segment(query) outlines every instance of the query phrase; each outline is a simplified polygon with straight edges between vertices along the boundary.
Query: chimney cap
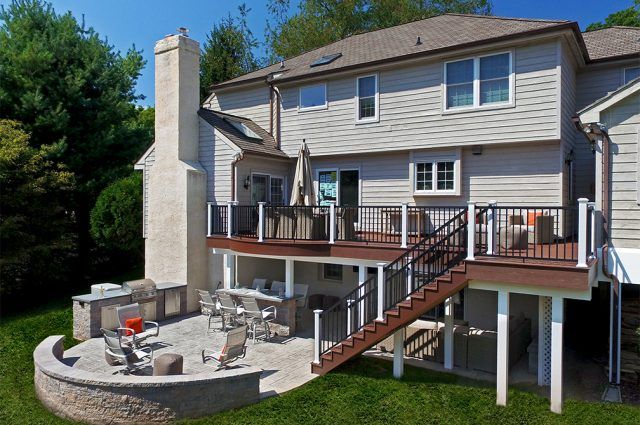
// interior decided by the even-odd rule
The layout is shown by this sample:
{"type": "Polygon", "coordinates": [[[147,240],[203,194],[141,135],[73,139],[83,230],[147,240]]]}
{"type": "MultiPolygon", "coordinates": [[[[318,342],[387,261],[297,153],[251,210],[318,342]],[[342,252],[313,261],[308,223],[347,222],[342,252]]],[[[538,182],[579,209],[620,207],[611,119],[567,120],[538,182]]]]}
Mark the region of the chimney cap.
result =
{"type": "Polygon", "coordinates": [[[189,37],[188,36],[189,29],[185,27],[180,27],[176,30],[180,33],[178,34],[181,35],[185,37],[189,37]]]}

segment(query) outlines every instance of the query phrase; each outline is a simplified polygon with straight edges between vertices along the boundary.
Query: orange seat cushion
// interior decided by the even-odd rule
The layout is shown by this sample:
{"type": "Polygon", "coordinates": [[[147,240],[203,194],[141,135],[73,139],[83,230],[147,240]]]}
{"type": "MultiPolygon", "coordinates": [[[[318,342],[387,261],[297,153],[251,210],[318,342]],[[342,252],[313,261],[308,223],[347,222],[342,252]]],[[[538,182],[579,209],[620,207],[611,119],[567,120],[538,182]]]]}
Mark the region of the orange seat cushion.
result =
{"type": "Polygon", "coordinates": [[[535,226],[535,220],[537,216],[541,216],[544,214],[541,212],[528,212],[527,219],[527,225],[530,226],[535,226]]]}
{"type": "MultiPolygon", "coordinates": [[[[135,318],[127,319],[125,322],[125,327],[133,330],[136,334],[140,334],[144,331],[143,326],[143,318],[141,317],[137,317],[135,318]]],[[[129,330],[127,330],[126,333],[127,336],[131,336],[133,333],[129,330]]]]}

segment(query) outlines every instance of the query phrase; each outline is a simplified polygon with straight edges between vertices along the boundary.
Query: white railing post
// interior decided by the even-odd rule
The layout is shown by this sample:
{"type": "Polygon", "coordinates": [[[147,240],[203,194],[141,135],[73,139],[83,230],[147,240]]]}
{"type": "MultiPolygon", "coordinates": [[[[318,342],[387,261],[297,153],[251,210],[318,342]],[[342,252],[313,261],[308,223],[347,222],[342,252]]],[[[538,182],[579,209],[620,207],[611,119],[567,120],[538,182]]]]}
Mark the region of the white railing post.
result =
{"type": "Polygon", "coordinates": [[[405,258],[407,262],[407,299],[410,299],[410,294],[412,293],[413,281],[413,268],[412,257],[407,256],[405,258]]]}
{"type": "MultiPolygon", "coordinates": [[[[401,230],[401,248],[407,248],[408,230],[408,203],[402,203],[402,207],[401,230]]],[[[418,227],[419,229],[419,224],[418,227]]]]}
{"type": "Polygon", "coordinates": [[[335,201],[330,201],[329,208],[329,216],[330,220],[329,227],[329,244],[334,244],[335,242],[336,224],[335,205],[335,201]]]}
{"type": "Polygon", "coordinates": [[[207,237],[211,237],[212,235],[212,203],[207,203],[207,237]]]}
{"type": "Polygon", "coordinates": [[[348,299],[347,302],[347,334],[348,336],[351,332],[353,328],[353,312],[351,307],[352,307],[354,303],[354,299],[348,299]]]}
{"type": "Polygon", "coordinates": [[[578,201],[578,260],[577,267],[587,267],[587,207],[588,199],[584,198],[579,198],[578,201]]]}
{"type": "Polygon", "coordinates": [[[591,216],[591,234],[589,251],[592,257],[595,257],[597,249],[596,246],[596,215],[595,202],[588,202],[587,206],[591,216]]]}
{"type": "Polygon", "coordinates": [[[232,236],[232,232],[233,214],[235,201],[228,201],[227,204],[227,238],[231,238],[232,236]]]}
{"type": "Polygon", "coordinates": [[[467,219],[467,260],[474,260],[475,258],[474,254],[475,250],[475,237],[476,233],[475,218],[476,214],[475,209],[475,203],[470,201],[468,202],[467,219]]]}
{"type": "Polygon", "coordinates": [[[264,202],[259,202],[258,205],[258,242],[263,242],[264,238],[264,208],[266,203],[264,202]]]}
{"type": "Polygon", "coordinates": [[[385,263],[377,263],[377,316],[377,320],[382,321],[384,317],[384,306],[385,290],[384,269],[385,263]]]}
{"type": "Polygon", "coordinates": [[[320,336],[321,330],[321,314],[323,310],[318,309],[313,311],[314,315],[314,363],[319,364],[320,362],[320,354],[321,334],[320,336]]]}
{"type": "Polygon", "coordinates": [[[487,230],[487,255],[493,255],[496,251],[496,239],[495,218],[495,214],[496,210],[497,202],[496,200],[489,200],[489,207],[487,217],[487,222],[486,226],[487,230]]]}

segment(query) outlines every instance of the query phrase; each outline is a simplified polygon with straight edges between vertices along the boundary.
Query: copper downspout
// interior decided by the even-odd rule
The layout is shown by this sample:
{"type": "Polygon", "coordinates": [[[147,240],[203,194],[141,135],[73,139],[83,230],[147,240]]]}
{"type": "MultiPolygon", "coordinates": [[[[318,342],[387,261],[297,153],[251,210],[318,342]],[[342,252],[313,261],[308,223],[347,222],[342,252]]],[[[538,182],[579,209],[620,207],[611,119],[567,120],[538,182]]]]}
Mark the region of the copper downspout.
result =
{"type": "Polygon", "coordinates": [[[235,201],[236,199],[236,167],[237,163],[244,159],[244,156],[242,152],[241,152],[236,155],[235,156],[231,163],[231,201],[235,201]]]}
{"type": "Polygon", "coordinates": [[[279,93],[273,84],[272,80],[268,77],[265,83],[269,86],[270,92],[270,134],[273,136],[276,143],[276,148],[280,150],[280,106],[279,108],[280,100],[280,95],[279,93]],[[274,108],[275,110],[275,119],[274,116],[274,108]],[[274,105],[274,100],[275,102],[275,108],[274,105]]]}

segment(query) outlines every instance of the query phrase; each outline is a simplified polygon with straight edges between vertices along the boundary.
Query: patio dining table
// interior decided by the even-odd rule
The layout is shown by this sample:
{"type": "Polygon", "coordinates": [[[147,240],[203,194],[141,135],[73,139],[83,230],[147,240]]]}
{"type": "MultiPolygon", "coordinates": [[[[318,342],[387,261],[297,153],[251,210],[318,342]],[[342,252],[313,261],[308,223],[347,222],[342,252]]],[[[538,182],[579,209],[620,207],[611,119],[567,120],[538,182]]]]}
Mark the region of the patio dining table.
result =
{"type": "Polygon", "coordinates": [[[278,335],[285,336],[294,336],[296,329],[296,301],[304,296],[300,295],[295,295],[292,297],[281,296],[277,291],[261,290],[239,287],[241,288],[219,289],[215,293],[225,293],[235,298],[246,297],[252,297],[256,299],[261,309],[270,306],[275,306],[277,313],[274,322],[277,326],[272,326],[272,328],[278,335]]]}

